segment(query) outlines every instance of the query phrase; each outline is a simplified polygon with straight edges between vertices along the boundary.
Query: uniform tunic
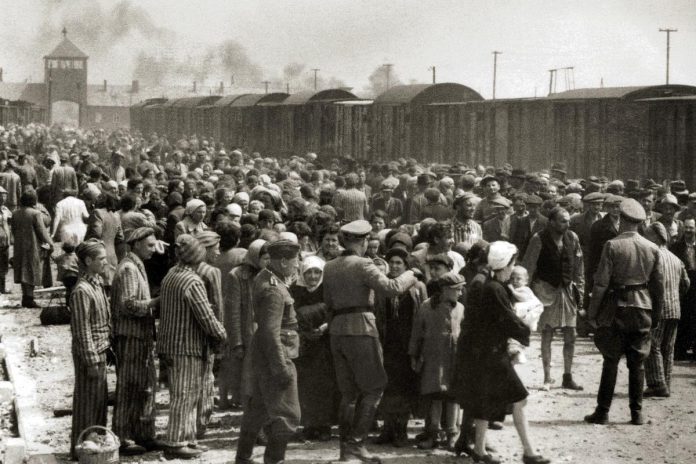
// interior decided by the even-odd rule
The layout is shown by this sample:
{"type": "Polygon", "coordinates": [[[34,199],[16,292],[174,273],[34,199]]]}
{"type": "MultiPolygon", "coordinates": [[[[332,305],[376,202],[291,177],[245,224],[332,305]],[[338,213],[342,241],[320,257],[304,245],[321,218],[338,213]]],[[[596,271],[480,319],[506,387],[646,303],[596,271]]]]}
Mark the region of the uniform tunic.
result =
{"type": "Polygon", "coordinates": [[[299,344],[298,325],[292,297],[285,279],[270,269],[262,269],[255,279],[252,292],[254,307],[265,309],[255,313],[255,319],[258,327],[253,337],[251,350],[253,369],[252,379],[253,385],[252,395],[243,415],[240,434],[248,433],[257,434],[263,426],[267,426],[269,434],[276,437],[288,436],[295,432],[300,423],[300,407],[297,386],[297,374],[293,360],[299,356],[299,344]],[[290,381],[285,384],[277,382],[279,376],[286,376],[290,381]]]}

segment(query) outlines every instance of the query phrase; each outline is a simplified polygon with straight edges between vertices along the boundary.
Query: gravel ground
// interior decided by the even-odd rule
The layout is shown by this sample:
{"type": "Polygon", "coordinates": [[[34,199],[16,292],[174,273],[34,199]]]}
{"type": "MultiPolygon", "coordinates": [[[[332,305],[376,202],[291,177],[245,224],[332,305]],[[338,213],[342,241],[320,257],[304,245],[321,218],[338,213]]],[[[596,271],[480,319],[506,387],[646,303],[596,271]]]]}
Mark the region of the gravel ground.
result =
{"type": "MultiPolygon", "coordinates": [[[[641,427],[628,425],[627,372],[622,362],[609,426],[587,425],[582,420],[583,416],[593,410],[601,368],[601,357],[589,339],[578,339],[574,379],[586,388],[581,392],[571,392],[556,388],[548,392],[539,391],[542,380],[541,362],[539,358],[539,337],[535,336],[527,353],[528,363],[519,367],[519,372],[530,392],[527,414],[530,422],[531,437],[538,450],[558,463],[628,463],[643,462],[672,464],[696,462],[696,364],[680,361],[675,366],[672,397],[667,399],[645,399],[644,409],[648,423],[641,427]]],[[[3,341],[18,358],[21,369],[34,379],[43,419],[29,425],[38,441],[51,447],[61,460],[67,460],[71,416],[56,418],[53,413],[55,408],[70,408],[73,382],[69,326],[39,326],[38,310],[16,309],[1,309],[0,314],[0,331],[3,335],[3,341]],[[39,356],[29,357],[29,341],[33,336],[38,340],[39,356]]],[[[203,443],[212,449],[195,462],[208,463],[225,463],[233,461],[241,412],[215,412],[211,428],[203,443]]],[[[328,443],[291,443],[288,453],[288,462],[324,462],[338,459],[338,443],[335,439],[328,443]]],[[[373,446],[387,461],[441,463],[467,460],[441,450],[425,453],[414,448],[400,449],[373,446]]],[[[490,431],[489,437],[504,462],[521,462],[521,447],[509,416],[503,431],[490,431]]],[[[165,391],[158,394],[158,430],[161,434],[166,426],[168,395],[165,391]]],[[[553,345],[554,373],[559,384],[562,371],[562,346],[559,338],[553,345]]],[[[154,462],[163,459],[160,453],[151,453],[138,457],[121,459],[126,462],[154,462]]],[[[412,420],[410,433],[412,437],[421,430],[422,422],[412,420]]],[[[116,379],[112,371],[109,376],[112,390],[116,379]]],[[[263,448],[257,448],[255,456],[261,457],[263,448]]]]}

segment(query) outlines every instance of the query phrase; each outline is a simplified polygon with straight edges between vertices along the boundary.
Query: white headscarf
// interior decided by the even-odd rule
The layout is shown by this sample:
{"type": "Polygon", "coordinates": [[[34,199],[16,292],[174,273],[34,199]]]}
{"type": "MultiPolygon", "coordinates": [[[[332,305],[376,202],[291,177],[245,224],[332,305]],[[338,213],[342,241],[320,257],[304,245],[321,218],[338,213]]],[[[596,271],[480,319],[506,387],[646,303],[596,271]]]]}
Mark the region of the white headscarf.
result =
{"type": "Polygon", "coordinates": [[[323,281],[323,271],[325,264],[324,260],[317,256],[309,256],[303,259],[301,266],[301,272],[299,276],[297,281],[297,285],[306,287],[309,292],[313,292],[320,286],[323,281]],[[311,269],[318,269],[322,271],[322,275],[318,283],[312,287],[307,286],[304,279],[304,274],[311,269]]]}
{"type": "Polygon", "coordinates": [[[496,241],[491,243],[489,247],[488,258],[488,264],[492,271],[496,271],[504,269],[511,261],[513,257],[518,251],[517,247],[513,244],[505,241],[496,241]]]}
{"type": "Polygon", "coordinates": [[[196,199],[190,199],[186,204],[185,210],[185,214],[186,216],[190,216],[199,208],[205,206],[205,204],[202,200],[196,199]]]}

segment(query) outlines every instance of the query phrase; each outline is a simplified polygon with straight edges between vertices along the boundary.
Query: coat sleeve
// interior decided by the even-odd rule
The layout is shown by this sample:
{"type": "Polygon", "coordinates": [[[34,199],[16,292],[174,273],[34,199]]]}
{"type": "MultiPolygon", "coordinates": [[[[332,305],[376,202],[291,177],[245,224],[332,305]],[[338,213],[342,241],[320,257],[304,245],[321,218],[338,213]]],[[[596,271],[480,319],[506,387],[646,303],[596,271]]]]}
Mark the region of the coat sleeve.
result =
{"type": "Polygon", "coordinates": [[[593,289],[587,316],[590,321],[597,320],[599,313],[601,304],[606,293],[609,287],[613,270],[613,264],[611,254],[611,245],[608,241],[604,246],[597,269],[593,277],[593,289]]]}
{"type": "Polygon", "coordinates": [[[287,361],[284,347],[281,341],[281,330],[283,314],[285,306],[285,299],[280,289],[276,286],[269,286],[256,294],[254,299],[255,307],[264,308],[264,311],[257,311],[255,315],[258,325],[257,331],[255,335],[255,344],[257,339],[259,346],[263,352],[267,363],[273,375],[279,374],[284,371],[287,361]]]}
{"type": "Polygon", "coordinates": [[[223,278],[223,285],[225,286],[224,297],[224,314],[223,319],[229,340],[229,344],[232,348],[243,345],[242,331],[241,326],[241,307],[242,303],[241,286],[239,278],[233,269],[223,278]]]}
{"type": "Polygon", "coordinates": [[[186,292],[184,297],[188,307],[190,308],[194,317],[204,332],[212,338],[218,341],[224,341],[227,337],[225,329],[216,317],[210,304],[208,301],[204,284],[200,281],[194,281],[186,292]]]}
{"type": "Polygon", "coordinates": [[[541,249],[541,240],[538,234],[534,234],[530,240],[530,241],[522,261],[522,264],[528,272],[530,282],[532,282],[534,278],[536,271],[537,264],[541,249]]]}
{"type": "Polygon", "coordinates": [[[414,312],[414,315],[408,351],[409,356],[419,358],[422,353],[422,348],[425,337],[425,319],[424,315],[425,311],[429,310],[429,304],[424,304],[414,312]]]}
{"type": "Polygon", "coordinates": [[[43,243],[52,244],[52,241],[50,237],[42,219],[41,214],[35,214],[32,219],[33,221],[33,226],[34,232],[39,241],[39,242],[43,243]]]}
{"type": "Polygon", "coordinates": [[[580,296],[584,295],[585,282],[584,271],[584,259],[582,250],[579,239],[575,233],[574,238],[575,248],[574,252],[575,258],[575,263],[573,281],[576,285],[580,296]]]}
{"type": "Polygon", "coordinates": [[[388,296],[395,296],[404,292],[417,282],[417,280],[412,271],[407,271],[398,277],[391,280],[379,270],[375,264],[366,259],[363,269],[363,282],[370,288],[374,290],[383,292],[388,296]]]}
{"type": "Polygon", "coordinates": [[[152,311],[149,305],[151,300],[138,298],[138,291],[140,275],[140,271],[133,265],[129,264],[125,264],[120,268],[118,277],[121,285],[120,289],[121,307],[124,314],[133,317],[143,317],[152,315],[152,311]]]}
{"type": "Polygon", "coordinates": [[[516,314],[509,298],[503,286],[498,286],[492,287],[487,284],[484,288],[483,301],[487,302],[489,308],[496,313],[495,316],[497,320],[497,329],[501,331],[507,338],[512,338],[518,341],[525,346],[529,346],[530,340],[531,330],[516,314]]]}

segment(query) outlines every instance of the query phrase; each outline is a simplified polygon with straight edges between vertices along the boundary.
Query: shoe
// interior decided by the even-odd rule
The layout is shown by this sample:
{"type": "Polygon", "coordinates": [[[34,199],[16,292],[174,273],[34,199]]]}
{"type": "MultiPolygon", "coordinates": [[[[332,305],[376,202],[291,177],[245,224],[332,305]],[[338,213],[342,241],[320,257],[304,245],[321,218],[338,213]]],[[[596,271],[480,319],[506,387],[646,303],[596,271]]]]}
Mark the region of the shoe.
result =
{"type": "Polygon", "coordinates": [[[589,423],[602,425],[606,425],[608,422],[608,414],[596,410],[595,412],[589,415],[585,416],[584,420],[589,423]]]}
{"type": "Polygon", "coordinates": [[[433,449],[438,447],[438,442],[432,435],[430,436],[424,440],[418,442],[417,446],[419,449],[426,450],[433,449]]]}
{"type": "Polygon", "coordinates": [[[637,425],[639,426],[644,424],[644,421],[643,416],[641,411],[631,411],[631,418],[630,423],[633,425],[637,425]]]}
{"type": "Polygon", "coordinates": [[[643,397],[662,397],[666,398],[671,396],[668,387],[649,387],[643,392],[643,397]]]}
{"type": "Polygon", "coordinates": [[[137,443],[148,451],[152,451],[163,450],[167,448],[167,444],[163,441],[155,438],[149,440],[137,443]]]}
{"type": "Polygon", "coordinates": [[[551,460],[540,455],[533,455],[531,456],[527,455],[523,455],[523,463],[526,464],[550,464],[551,460]]]}
{"type": "Polygon", "coordinates": [[[125,456],[131,456],[136,455],[143,454],[147,451],[145,447],[141,446],[130,440],[125,440],[123,444],[119,448],[119,454],[125,456]]]}
{"type": "Polygon", "coordinates": [[[187,446],[183,446],[179,447],[173,448],[168,448],[164,451],[164,455],[165,459],[182,459],[186,460],[195,458],[200,456],[203,452],[199,450],[190,448],[187,446]]]}
{"type": "Polygon", "coordinates": [[[488,429],[493,430],[502,430],[503,428],[503,423],[499,421],[489,421],[488,425],[488,429]]]}
{"type": "Polygon", "coordinates": [[[39,308],[42,306],[39,306],[36,302],[33,297],[28,298],[26,297],[22,297],[21,303],[22,307],[27,308],[39,308]]]}
{"type": "Polygon", "coordinates": [[[473,449],[468,442],[466,434],[462,431],[461,431],[457,440],[452,449],[456,456],[460,456],[463,453],[467,455],[470,455],[473,449]]]}
{"type": "Polygon", "coordinates": [[[573,381],[572,374],[563,374],[562,388],[564,389],[568,389],[578,391],[582,391],[583,389],[584,388],[573,381]]]}
{"type": "Polygon", "coordinates": [[[381,445],[385,445],[390,444],[393,442],[394,438],[393,434],[391,431],[383,430],[373,441],[374,444],[381,445]]]}
{"type": "Polygon", "coordinates": [[[446,449],[450,451],[454,451],[456,443],[457,443],[458,433],[447,433],[446,438],[446,440],[444,444],[446,449]]]}
{"type": "Polygon", "coordinates": [[[381,459],[368,451],[362,443],[351,443],[349,442],[345,444],[341,454],[341,461],[359,460],[360,461],[373,464],[381,464],[381,459]]]}
{"type": "Polygon", "coordinates": [[[209,449],[209,447],[205,445],[198,443],[190,443],[189,442],[188,447],[195,450],[199,450],[202,452],[208,451],[209,449]]]}
{"type": "Polygon", "coordinates": [[[399,434],[392,442],[392,446],[396,448],[403,448],[408,447],[410,443],[409,444],[408,436],[404,434],[399,434]]]}
{"type": "Polygon", "coordinates": [[[502,462],[496,458],[489,454],[479,455],[472,449],[470,455],[474,463],[498,464],[502,462]]]}
{"type": "Polygon", "coordinates": [[[555,380],[553,379],[545,379],[542,387],[541,390],[546,391],[550,391],[550,388],[551,390],[553,384],[555,384],[555,380]]]}

